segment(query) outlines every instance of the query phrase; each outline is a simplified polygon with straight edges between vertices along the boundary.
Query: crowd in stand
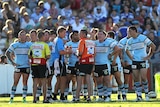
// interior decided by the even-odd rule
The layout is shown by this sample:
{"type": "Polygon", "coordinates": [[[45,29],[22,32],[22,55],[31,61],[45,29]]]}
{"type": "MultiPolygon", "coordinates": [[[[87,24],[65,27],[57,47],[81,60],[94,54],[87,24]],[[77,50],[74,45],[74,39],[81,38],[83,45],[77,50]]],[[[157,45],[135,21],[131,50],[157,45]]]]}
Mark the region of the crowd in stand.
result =
{"type": "MultiPolygon", "coordinates": [[[[40,29],[56,30],[59,25],[63,25],[67,27],[69,26],[71,30],[76,30],[80,31],[84,26],[89,30],[94,27],[103,27],[106,31],[113,30],[116,34],[118,40],[126,36],[126,30],[127,26],[134,24],[138,27],[138,32],[146,35],[153,39],[153,40],[159,47],[160,25],[160,4],[159,0],[101,0],[42,0],[24,0],[26,1],[20,0],[2,0],[0,3],[0,50],[2,55],[11,42],[16,38],[19,31],[23,29],[28,33],[32,28],[37,29],[42,28],[40,29]],[[154,37],[151,36],[154,35],[154,37]]],[[[157,46],[157,52],[159,50],[157,46]]]]}

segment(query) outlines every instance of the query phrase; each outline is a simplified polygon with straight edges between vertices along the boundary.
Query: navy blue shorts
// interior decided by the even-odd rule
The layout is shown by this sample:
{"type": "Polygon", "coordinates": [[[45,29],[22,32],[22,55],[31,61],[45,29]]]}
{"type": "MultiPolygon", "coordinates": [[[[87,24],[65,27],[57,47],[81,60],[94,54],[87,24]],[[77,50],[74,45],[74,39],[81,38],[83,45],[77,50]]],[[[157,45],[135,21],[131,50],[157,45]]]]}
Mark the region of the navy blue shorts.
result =
{"type": "Polygon", "coordinates": [[[108,68],[107,64],[103,64],[105,65],[95,65],[95,69],[94,74],[95,77],[106,76],[110,74],[108,70],[108,68]]]}

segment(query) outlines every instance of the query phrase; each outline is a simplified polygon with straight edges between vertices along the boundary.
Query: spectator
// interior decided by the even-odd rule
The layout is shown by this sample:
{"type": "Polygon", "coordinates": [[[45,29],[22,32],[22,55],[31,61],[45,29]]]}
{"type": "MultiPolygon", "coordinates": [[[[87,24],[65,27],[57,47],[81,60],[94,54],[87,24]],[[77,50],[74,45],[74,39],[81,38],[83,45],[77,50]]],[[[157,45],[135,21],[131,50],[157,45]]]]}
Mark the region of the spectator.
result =
{"type": "Polygon", "coordinates": [[[106,31],[111,31],[113,28],[113,21],[112,17],[107,17],[106,24],[105,28],[106,26],[106,31]]]}
{"type": "Polygon", "coordinates": [[[102,6],[101,1],[97,1],[96,3],[96,7],[94,9],[94,16],[95,20],[99,21],[100,22],[105,22],[105,19],[108,15],[108,10],[107,12],[106,7],[102,6]]]}
{"type": "Polygon", "coordinates": [[[70,17],[71,19],[72,14],[71,5],[68,3],[66,3],[64,8],[62,9],[61,10],[61,14],[65,19],[66,20],[69,22],[70,17]]]}
{"type": "Polygon", "coordinates": [[[7,47],[8,49],[11,44],[12,43],[14,42],[15,38],[13,34],[12,30],[9,30],[7,33],[7,37],[5,45],[5,49],[6,51],[7,47]]]}
{"type": "Polygon", "coordinates": [[[44,3],[44,7],[48,12],[51,8],[52,0],[45,0],[46,2],[44,3]]]}
{"type": "Polygon", "coordinates": [[[37,5],[37,0],[28,0],[28,5],[29,9],[33,12],[35,10],[33,10],[37,5]]]}
{"type": "Polygon", "coordinates": [[[35,26],[35,24],[33,20],[31,19],[30,18],[30,17],[26,11],[23,15],[24,20],[22,20],[22,22],[20,26],[20,28],[25,30],[28,31],[34,28],[35,26]]]}
{"type": "Polygon", "coordinates": [[[116,10],[112,10],[110,16],[112,17],[113,21],[113,23],[117,24],[117,22],[118,24],[120,20],[120,16],[118,15],[116,10]]]}
{"type": "Polygon", "coordinates": [[[135,20],[131,22],[133,23],[132,24],[137,28],[137,32],[139,33],[143,33],[143,30],[140,25],[139,21],[135,20]]]}
{"type": "Polygon", "coordinates": [[[150,31],[148,35],[147,35],[150,40],[156,45],[155,53],[156,53],[160,52],[160,39],[156,36],[155,35],[153,31],[151,31],[151,33],[150,31]]]}
{"type": "Polygon", "coordinates": [[[80,31],[85,25],[80,23],[80,20],[78,16],[76,17],[75,18],[75,22],[72,24],[71,25],[73,29],[73,30],[80,31]]]}
{"type": "MultiPolygon", "coordinates": [[[[71,6],[71,9],[74,10],[79,10],[81,8],[81,4],[82,0],[70,0],[71,4],[70,2],[71,6]]],[[[93,0],[91,0],[90,1],[90,3],[93,3],[91,2],[93,0]]],[[[86,2],[89,1],[89,0],[86,1],[86,2]]]]}
{"type": "Polygon", "coordinates": [[[57,29],[58,27],[59,26],[63,26],[64,18],[63,16],[59,15],[57,18],[58,21],[57,21],[55,25],[57,29]]]}
{"type": "Polygon", "coordinates": [[[105,14],[104,15],[101,9],[101,7],[97,7],[96,10],[94,9],[95,10],[94,13],[94,19],[99,22],[105,22],[106,19],[105,14]]]}
{"type": "Polygon", "coordinates": [[[17,4],[18,5],[15,9],[14,11],[18,14],[20,10],[21,7],[24,6],[25,6],[23,1],[18,1],[17,4]]]}
{"type": "Polygon", "coordinates": [[[104,4],[104,1],[103,0],[100,0],[100,1],[96,1],[96,7],[95,8],[97,7],[101,7],[102,13],[104,14],[104,17],[107,17],[108,16],[108,10],[107,10],[109,8],[107,7],[107,3],[105,2],[104,4]],[[105,3],[106,3],[106,4],[105,3]]]}
{"type": "Polygon", "coordinates": [[[94,0],[86,0],[88,1],[84,2],[82,8],[81,6],[82,9],[88,11],[86,12],[92,11],[95,6],[95,4],[94,0]]]}
{"type": "Polygon", "coordinates": [[[2,2],[0,2],[0,23],[4,22],[3,21],[3,17],[2,8],[2,2]]]}
{"type": "Polygon", "coordinates": [[[26,11],[27,13],[27,8],[24,6],[23,5],[20,9],[19,14],[20,24],[24,19],[23,20],[23,15],[26,11]]]}
{"type": "Polygon", "coordinates": [[[128,23],[134,19],[134,17],[133,13],[129,11],[129,7],[128,6],[124,6],[123,8],[123,12],[121,12],[120,17],[121,15],[121,20],[126,19],[126,20],[128,23]]]}
{"type": "Polygon", "coordinates": [[[7,64],[7,57],[4,55],[3,54],[0,58],[0,64],[7,64]]]}
{"type": "Polygon", "coordinates": [[[92,27],[91,26],[91,25],[88,20],[85,20],[84,25],[85,26],[82,28],[86,28],[88,32],[90,31],[92,27]]]}
{"type": "Polygon", "coordinates": [[[135,11],[136,11],[136,15],[139,15],[141,9],[142,10],[143,9],[147,11],[145,12],[148,12],[147,7],[143,5],[145,4],[141,1],[139,1],[137,7],[135,11]]]}
{"type": "Polygon", "coordinates": [[[48,16],[47,19],[47,24],[46,22],[47,26],[47,29],[51,30],[55,30],[56,28],[55,27],[51,16],[48,16]]]}
{"type": "Polygon", "coordinates": [[[3,9],[2,10],[3,16],[5,20],[9,19],[13,19],[11,20],[15,21],[15,23],[18,23],[18,14],[11,9],[10,10],[8,2],[4,2],[3,5],[3,9]]]}
{"type": "Polygon", "coordinates": [[[135,17],[137,21],[138,19],[140,26],[143,26],[144,22],[145,19],[147,15],[146,10],[147,9],[141,9],[139,13],[140,14],[135,17]]]}
{"type": "Polygon", "coordinates": [[[160,16],[159,18],[158,14],[156,10],[152,10],[152,11],[149,15],[153,23],[155,30],[158,31],[160,26],[160,16]]]}
{"type": "Polygon", "coordinates": [[[157,5],[157,6],[156,10],[159,16],[160,16],[160,1],[158,0],[154,0],[153,3],[153,5],[157,5]]]}
{"type": "Polygon", "coordinates": [[[40,6],[40,11],[43,16],[47,18],[49,15],[48,11],[44,6],[44,2],[43,1],[39,1],[38,4],[39,8],[40,6]]]}
{"type": "Polygon", "coordinates": [[[146,24],[145,28],[143,32],[144,35],[148,35],[151,30],[151,25],[150,24],[146,24]]]}
{"type": "Polygon", "coordinates": [[[42,16],[39,20],[38,24],[36,25],[36,29],[43,29],[43,30],[47,29],[47,24],[44,22],[46,21],[45,17],[42,16]]]}
{"type": "Polygon", "coordinates": [[[122,39],[122,33],[120,32],[119,25],[118,24],[114,24],[113,26],[113,30],[115,34],[114,39],[118,41],[121,39],[122,39]]]}
{"type": "Polygon", "coordinates": [[[101,0],[101,5],[105,7],[107,11],[108,9],[109,11],[109,3],[105,0],[101,0]]]}
{"type": "Polygon", "coordinates": [[[121,0],[115,0],[113,1],[112,10],[115,10],[117,13],[119,15],[121,11],[121,0]]]}
{"type": "Polygon", "coordinates": [[[8,31],[12,31],[13,35],[14,34],[14,30],[13,21],[11,19],[7,19],[9,20],[6,20],[5,25],[2,30],[6,38],[7,36],[8,31]]]}
{"type": "Polygon", "coordinates": [[[6,38],[2,38],[2,34],[0,34],[0,55],[4,54],[5,50],[5,48],[6,38]]]}
{"type": "Polygon", "coordinates": [[[147,24],[145,27],[145,28],[143,32],[144,35],[148,35],[149,33],[149,32],[153,31],[156,36],[157,36],[157,32],[154,30],[152,28],[150,24],[147,24]]]}
{"type": "MultiPolygon", "coordinates": [[[[81,24],[85,24],[84,23],[86,19],[86,11],[84,10],[80,10],[77,15],[79,16],[80,22],[81,24]]],[[[73,15],[72,17],[74,17],[73,15]]],[[[75,16],[76,16],[76,15],[75,14],[75,16]]]]}
{"type": "Polygon", "coordinates": [[[38,22],[40,18],[40,17],[44,16],[40,13],[40,7],[36,6],[38,7],[35,7],[35,11],[31,14],[31,18],[35,23],[39,23],[38,22]]]}
{"type": "Polygon", "coordinates": [[[126,22],[121,22],[119,25],[119,30],[122,36],[121,38],[123,38],[127,36],[127,30],[128,26],[124,24],[126,22]]]}
{"type": "Polygon", "coordinates": [[[145,27],[148,23],[150,25],[152,29],[155,29],[153,23],[153,22],[150,17],[146,17],[144,21],[143,28],[144,30],[145,28],[145,27]]]}
{"type": "Polygon", "coordinates": [[[55,2],[51,2],[50,7],[52,8],[49,9],[49,13],[53,20],[56,21],[57,21],[57,18],[59,13],[58,12],[58,8],[57,10],[55,2]]]}
{"type": "Polygon", "coordinates": [[[90,10],[86,15],[86,19],[88,20],[90,24],[94,23],[94,15],[93,10],[90,10]]]}

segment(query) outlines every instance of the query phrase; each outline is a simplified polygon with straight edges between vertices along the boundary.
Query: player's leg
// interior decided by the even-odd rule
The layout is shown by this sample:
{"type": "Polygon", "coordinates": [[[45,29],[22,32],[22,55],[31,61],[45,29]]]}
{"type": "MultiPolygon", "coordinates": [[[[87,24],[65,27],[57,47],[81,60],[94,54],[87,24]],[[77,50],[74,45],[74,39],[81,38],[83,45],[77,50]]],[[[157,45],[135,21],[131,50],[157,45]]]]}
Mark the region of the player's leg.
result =
{"type": "Polygon", "coordinates": [[[11,101],[8,103],[12,103],[14,98],[15,93],[17,88],[18,83],[21,76],[21,73],[19,72],[14,72],[14,80],[12,81],[14,81],[11,89],[10,100],[11,101]]]}

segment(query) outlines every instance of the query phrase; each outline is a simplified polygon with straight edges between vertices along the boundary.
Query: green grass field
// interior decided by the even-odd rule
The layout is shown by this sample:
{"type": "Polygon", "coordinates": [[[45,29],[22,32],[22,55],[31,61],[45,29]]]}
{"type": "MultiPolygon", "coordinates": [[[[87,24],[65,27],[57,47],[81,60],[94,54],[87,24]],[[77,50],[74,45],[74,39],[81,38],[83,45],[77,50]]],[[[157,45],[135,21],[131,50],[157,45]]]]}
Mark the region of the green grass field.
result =
{"type": "MultiPolygon", "coordinates": [[[[38,104],[33,104],[32,101],[32,96],[27,96],[27,103],[22,103],[22,97],[16,97],[14,98],[14,102],[11,104],[7,103],[9,102],[9,97],[0,97],[0,107],[54,107],[52,106],[57,107],[160,107],[160,95],[159,93],[156,99],[151,99],[150,102],[144,102],[146,101],[139,102],[135,102],[135,98],[136,98],[135,94],[131,93],[133,94],[129,93],[131,94],[128,94],[127,99],[128,97],[128,101],[124,102],[117,101],[117,96],[116,94],[112,94],[112,101],[108,103],[104,102],[97,102],[93,101],[89,103],[85,102],[87,101],[82,101],[79,103],[73,103],[69,102],[65,103],[59,102],[55,102],[51,104],[44,104],[43,105],[42,100],[44,98],[40,97],[40,102],[36,103],[38,104]]],[[[70,95],[69,98],[70,101],[72,99],[70,95]]],[[[144,94],[143,97],[144,99],[144,94]]]]}

